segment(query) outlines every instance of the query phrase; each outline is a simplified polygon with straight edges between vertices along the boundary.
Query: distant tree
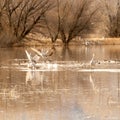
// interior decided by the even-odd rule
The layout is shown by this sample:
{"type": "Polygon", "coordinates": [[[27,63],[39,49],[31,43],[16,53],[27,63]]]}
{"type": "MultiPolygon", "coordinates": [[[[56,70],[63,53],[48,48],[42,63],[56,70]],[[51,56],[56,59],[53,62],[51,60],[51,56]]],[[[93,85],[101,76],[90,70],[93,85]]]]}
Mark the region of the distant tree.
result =
{"type": "Polygon", "coordinates": [[[43,35],[50,37],[52,42],[54,42],[58,39],[60,27],[60,14],[59,16],[60,12],[60,1],[58,0],[52,0],[54,1],[53,5],[54,3],[54,9],[52,9],[52,10],[47,12],[47,14],[43,17],[45,17],[44,21],[45,25],[43,32],[43,35]]]}
{"type": "Polygon", "coordinates": [[[52,18],[50,22],[49,19],[46,19],[46,22],[48,30],[49,35],[52,39],[53,42],[56,41],[57,38],[61,39],[64,44],[68,44],[71,40],[77,36],[79,36],[87,31],[89,31],[91,28],[91,21],[95,14],[98,8],[96,8],[94,9],[92,5],[93,2],[90,0],[78,0],[74,1],[62,0],[56,0],[56,11],[53,17],[53,20],[52,18]]]}
{"type": "Polygon", "coordinates": [[[4,1],[0,2],[0,33],[2,29],[2,17],[4,9],[6,2],[7,1],[3,0],[4,1]]]}
{"type": "Polygon", "coordinates": [[[4,0],[5,2],[4,9],[1,20],[3,22],[1,23],[4,27],[4,29],[3,33],[5,33],[2,38],[2,41],[3,41],[7,44],[10,45],[16,42],[21,42],[29,33],[33,33],[34,34],[41,26],[42,28],[41,24],[43,20],[44,14],[50,9],[52,4],[48,1],[50,0],[4,0]],[[5,37],[6,37],[8,38],[5,39],[5,37]],[[3,40],[4,37],[5,40],[3,40]]]}
{"type": "Polygon", "coordinates": [[[104,3],[106,13],[105,11],[105,21],[104,19],[105,23],[106,31],[109,37],[120,37],[120,0],[116,0],[114,4],[113,5],[113,0],[112,3],[108,0],[106,0],[102,3],[104,3]]]}

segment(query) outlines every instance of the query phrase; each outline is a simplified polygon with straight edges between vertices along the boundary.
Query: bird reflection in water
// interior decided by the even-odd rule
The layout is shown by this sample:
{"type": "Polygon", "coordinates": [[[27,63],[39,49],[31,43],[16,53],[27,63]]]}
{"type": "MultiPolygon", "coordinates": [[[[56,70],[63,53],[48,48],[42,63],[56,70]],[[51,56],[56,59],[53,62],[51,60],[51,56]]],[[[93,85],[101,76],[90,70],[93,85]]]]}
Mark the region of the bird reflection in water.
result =
{"type": "Polygon", "coordinates": [[[40,87],[42,91],[44,87],[43,82],[45,78],[44,77],[44,73],[42,72],[30,70],[28,72],[27,70],[26,77],[26,85],[30,86],[28,87],[40,86],[40,87]]]}
{"type": "Polygon", "coordinates": [[[91,74],[90,73],[89,79],[92,86],[93,91],[96,93],[100,92],[99,91],[99,88],[95,85],[95,81],[93,79],[91,74]]]}

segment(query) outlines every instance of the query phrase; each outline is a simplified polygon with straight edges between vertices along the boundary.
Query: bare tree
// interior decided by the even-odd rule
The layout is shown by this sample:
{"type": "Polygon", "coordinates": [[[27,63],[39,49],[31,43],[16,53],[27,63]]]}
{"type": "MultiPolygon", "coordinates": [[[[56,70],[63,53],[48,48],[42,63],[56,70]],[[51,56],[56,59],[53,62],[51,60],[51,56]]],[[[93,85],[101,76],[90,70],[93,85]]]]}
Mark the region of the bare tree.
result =
{"type": "Polygon", "coordinates": [[[102,1],[104,3],[105,11],[104,9],[105,13],[104,11],[105,16],[105,20],[103,21],[105,21],[105,25],[106,31],[109,37],[120,37],[120,0],[116,0],[114,4],[113,5],[113,1],[105,0],[104,2],[102,1]]]}
{"type": "Polygon", "coordinates": [[[76,2],[75,6],[72,1],[70,4],[72,4],[69,6],[71,6],[69,10],[71,15],[72,16],[68,17],[67,18],[70,18],[67,20],[66,19],[66,17],[68,14],[69,16],[68,12],[65,12],[64,11],[66,11],[66,7],[65,9],[63,12],[64,12],[64,16],[63,15],[62,20],[60,28],[60,32],[61,38],[62,40],[65,44],[70,42],[71,40],[77,36],[79,36],[84,33],[86,33],[86,31],[88,32],[91,28],[91,22],[93,21],[91,21],[96,12],[98,8],[97,8],[93,10],[92,2],[88,0],[79,0],[81,1],[76,1],[76,2]],[[67,23],[64,21],[67,21],[68,21],[67,23]],[[67,25],[67,29],[65,28],[67,25]],[[69,23],[69,19],[70,21],[69,23]]]}
{"type": "Polygon", "coordinates": [[[4,0],[0,2],[0,33],[2,30],[2,17],[4,9],[6,2],[5,0],[4,0]]]}
{"type": "Polygon", "coordinates": [[[90,30],[91,26],[91,21],[97,10],[97,8],[95,9],[93,9],[92,2],[88,0],[78,0],[74,1],[62,0],[56,0],[56,9],[54,9],[54,13],[51,20],[48,20],[51,18],[46,19],[46,23],[48,32],[53,42],[56,41],[57,38],[61,39],[63,43],[68,44],[71,40],[77,36],[80,36],[82,33],[87,31],[90,30]]]}
{"type": "Polygon", "coordinates": [[[9,41],[7,39],[7,44],[13,44],[13,43],[22,41],[29,33],[35,33],[37,29],[41,27],[41,24],[43,20],[44,15],[50,8],[51,10],[51,5],[49,1],[50,0],[5,0],[4,14],[2,16],[2,23],[4,26],[4,33],[7,33],[9,41]]]}
{"type": "Polygon", "coordinates": [[[53,5],[54,3],[53,7],[54,5],[54,9],[52,9],[52,10],[47,12],[47,15],[46,13],[44,17],[46,18],[44,20],[45,26],[43,30],[43,35],[50,37],[52,42],[54,42],[58,39],[60,27],[60,14],[59,16],[60,12],[60,0],[53,0],[53,5]]]}

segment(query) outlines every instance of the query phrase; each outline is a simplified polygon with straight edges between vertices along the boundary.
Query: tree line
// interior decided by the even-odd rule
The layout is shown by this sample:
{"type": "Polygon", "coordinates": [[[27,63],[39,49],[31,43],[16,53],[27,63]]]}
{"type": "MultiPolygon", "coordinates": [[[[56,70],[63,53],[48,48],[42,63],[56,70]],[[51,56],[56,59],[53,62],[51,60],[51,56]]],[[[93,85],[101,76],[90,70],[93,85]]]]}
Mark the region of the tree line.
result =
{"type": "Polygon", "coordinates": [[[98,1],[94,0],[93,1],[89,0],[3,0],[1,1],[0,2],[0,46],[12,46],[14,43],[18,43],[23,41],[26,39],[30,40],[28,36],[31,34],[41,34],[46,37],[46,36],[50,38],[52,42],[56,42],[57,39],[60,39],[64,44],[68,44],[71,40],[77,36],[81,36],[83,34],[95,33],[96,29],[98,31],[102,31],[105,36],[108,37],[120,37],[120,0],[114,0],[114,4],[108,0],[102,0],[98,1]]]}

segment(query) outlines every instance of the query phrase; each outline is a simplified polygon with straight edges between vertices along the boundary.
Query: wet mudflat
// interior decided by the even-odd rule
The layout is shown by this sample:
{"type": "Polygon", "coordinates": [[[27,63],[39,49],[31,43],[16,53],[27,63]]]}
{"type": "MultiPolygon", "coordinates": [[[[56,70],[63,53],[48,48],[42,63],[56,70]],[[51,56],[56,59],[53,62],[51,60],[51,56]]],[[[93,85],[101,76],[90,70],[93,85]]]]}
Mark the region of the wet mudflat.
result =
{"type": "Polygon", "coordinates": [[[55,51],[52,57],[48,58],[52,61],[63,61],[63,63],[67,61],[72,64],[72,67],[65,69],[66,70],[57,68],[53,70],[49,68],[50,69],[45,68],[45,71],[42,67],[40,70],[32,70],[27,68],[27,66],[20,67],[20,69],[11,67],[12,61],[19,59],[26,59],[25,48],[19,48],[1,49],[0,52],[0,113],[0,119],[3,120],[119,120],[120,118],[120,71],[119,73],[120,64],[103,66],[104,70],[98,70],[99,68],[96,69],[96,71],[92,68],[88,70],[83,71],[77,67],[76,68],[76,63],[83,62],[89,62],[91,59],[94,52],[95,56],[94,60],[120,60],[120,46],[71,46],[68,48],[60,47],[56,47],[55,51]],[[105,67],[107,69],[104,71],[105,67]]]}

